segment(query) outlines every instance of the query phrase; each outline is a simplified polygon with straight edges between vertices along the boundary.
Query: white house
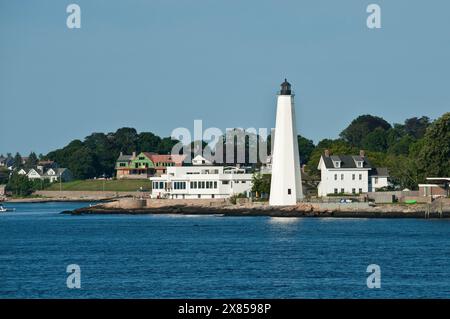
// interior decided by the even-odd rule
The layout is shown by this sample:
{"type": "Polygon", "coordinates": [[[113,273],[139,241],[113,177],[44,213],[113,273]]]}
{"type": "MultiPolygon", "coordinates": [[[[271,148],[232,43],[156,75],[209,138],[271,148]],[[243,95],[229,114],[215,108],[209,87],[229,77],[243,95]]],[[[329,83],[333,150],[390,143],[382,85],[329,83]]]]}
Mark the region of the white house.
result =
{"type": "Polygon", "coordinates": [[[38,169],[30,168],[26,174],[26,175],[30,180],[37,179],[42,179],[43,175],[38,169]]]}
{"type": "Polygon", "coordinates": [[[51,182],[54,182],[59,181],[60,176],[63,182],[72,180],[72,174],[69,169],[65,168],[51,168],[46,171],[43,173],[41,169],[36,168],[32,168],[28,170],[22,168],[18,172],[19,175],[26,175],[30,180],[37,179],[47,179],[51,182]]]}
{"type": "Polygon", "coordinates": [[[64,182],[72,180],[72,175],[69,169],[65,168],[50,168],[43,174],[43,178],[45,179],[49,179],[50,182],[54,182],[59,181],[59,178],[61,178],[61,181],[64,182]]]}
{"type": "Polygon", "coordinates": [[[151,177],[152,187],[152,198],[159,198],[184,199],[223,198],[227,198],[235,194],[244,193],[248,195],[252,187],[252,174],[247,174],[244,169],[233,167],[216,166],[206,165],[196,165],[192,166],[179,166],[167,167],[167,173],[159,177],[151,177]]]}
{"type": "Polygon", "coordinates": [[[321,156],[318,167],[321,172],[321,180],[318,186],[318,196],[326,196],[329,194],[356,194],[372,192],[382,187],[388,186],[388,173],[386,168],[373,168],[365,156],[364,151],[360,151],[360,155],[331,155],[327,149],[324,155],[321,156]]]}
{"type": "Polygon", "coordinates": [[[372,169],[369,174],[370,178],[369,185],[369,192],[374,192],[381,188],[382,188],[390,186],[388,169],[386,168],[372,168],[372,169]]]}

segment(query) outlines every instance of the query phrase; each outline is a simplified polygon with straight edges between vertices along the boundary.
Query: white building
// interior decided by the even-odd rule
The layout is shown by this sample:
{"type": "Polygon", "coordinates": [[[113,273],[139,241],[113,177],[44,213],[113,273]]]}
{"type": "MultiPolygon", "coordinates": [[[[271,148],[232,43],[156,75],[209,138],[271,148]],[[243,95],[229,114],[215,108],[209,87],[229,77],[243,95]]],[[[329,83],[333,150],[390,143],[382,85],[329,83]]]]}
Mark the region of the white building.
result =
{"type": "Polygon", "coordinates": [[[45,173],[40,169],[36,168],[32,168],[28,170],[22,168],[18,172],[19,175],[25,175],[31,180],[38,179],[42,180],[47,179],[51,182],[59,181],[59,178],[61,178],[61,181],[64,182],[72,180],[72,175],[69,169],[65,168],[51,168],[45,171],[45,173]]]}
{"type": "Polygon", "coordinates": [[[247,174],[244,169],[233,167],[229,167],[205,165],[195,165],[193,166],[181,166],[167,167],[167,173],[159,177],[151,177],[152,187],[152,198],[190,199],[221,198],[227,198],[235,194],[245,193],[247,196],[252,189],[252,174],[247,174]]]}
{"type": "Polygon", "coordinates": [[[303,198],[298,145],[296,122],[294,102],[294,96],[291,92],[291,86],[286,79],[281,85],[281,90],[277,97],[277,102],[276,123],[273,144],[271,185],[269,203],[274,206],[294,205],[303,198]]]}
{"type": "Polygon", "coordinates": [[[26,175],[30,180],[37,179],[42,179],[43,177],[43,175],[39,170],[32,168],[28,170],[22,169],[21,168],[18,172],[19,175],[26,175]]]}
{"type": "Polygon", "coordinates": [[[373,168],[361,150],[360,155],[331,155],[327,149],[324,155],[321,156],[318,167],[321,172],[321,181],[318,186],[318,196],[326,196],[329,194],[358,194],[362,193],[373,192],[380,188],[389,186],[388,179],[388,173],[386,168],[373,168]]]}

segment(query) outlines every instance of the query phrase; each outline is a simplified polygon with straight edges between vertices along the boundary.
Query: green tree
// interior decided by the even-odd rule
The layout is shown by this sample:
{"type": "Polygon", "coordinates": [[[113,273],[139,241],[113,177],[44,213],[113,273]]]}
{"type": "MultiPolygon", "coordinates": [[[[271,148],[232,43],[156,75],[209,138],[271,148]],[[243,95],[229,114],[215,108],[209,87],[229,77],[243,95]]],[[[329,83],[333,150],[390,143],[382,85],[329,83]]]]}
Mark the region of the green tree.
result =
{"type": "Polygon", "coordinates": [[[7,184],[9,179],[9,170],[5,168],[1,167],[0,170],[0,184],[7,184]]]}
{"type": "Polygon", "coordinates": [[[387,135],[386,131],[382,128],[381,127],[377,127],[363,138],[361,142],[361,146],[366,150],[381,152],[385,151],[387,148],[387,135]]]}
{"type": "Polygon", "coordinates": [[[86,147],[82,147],[74,152],[72,155],[68,166],[71,170],[74,178],[79,179],[84,179],[91,178],[99,176],[103,174],[102,172],[98,170],[98,167],[94,153],[86,147]]]}
{"type": "Polygon", "coordinates": [[[28,157],[25,163],[25,168],[32,168],[36,166],[38,164],[39,160],[36,154],[37,153],[31,152],[28,157]]]}
{"type": "Polygon", "coordinates": [[[96,171],[95,175],[98,176],[105,174],[108,176],[114,176],[114,165],[111,164],[115,162],[120,151],[116,149],[112,138],[102,133],[94,133],[85,138],[83,145],[84,147],[89,149],[92,152],[91,156],[95,159],[96,167],[96,171]]]}
{"type": "Polygon", "coordinates": [[[394,143],[392,143],[389,147],[387,151],[389,154],[398,155],[407,155],[409,154],[409,150],[411,146],[415,141],[415,139],[409,135],[405,135],[399,139],[394,143]]]}
{"type": "Polygon", "coordinates": [[[420,139],[420,138],[424,137],[426,130],[430,124],[430,120],[427,116],[423,116],[419,118],[415,117],[411,118],[405,120],[404,128],[407,134],[416,139],[420,139]]]}
{"type": "Polygon", "coordinates": [[[450,176],[450,112],[445,114],[431,124],[427,129],[424,137],[424,141],[418,157],[418,161],[419,167],[424,176],[429,177],[443,176],[445,177],[450,176]]]}
{"type": "Polygon", "coordinates": [[[121,151],[127,154],[131,154],[133,151],[137,151],[138,145],[138,135],[136,129],[132,128],[128,128],[124,127],[126,128],[121,128],[116,131],[113,135],[113,139],[117,150],[121,151]]]}
{"type": "Polygon", "coordinates": [[[386,160],[390,175],[391,182],[395,185],[397,185],[402,189],[407,188],[412,190],[418,188],[418,183],[423,180],[423,176],[420,172],[418,168],[417,161],[414,159],[403,155],[397,156],[390,155],[386,160]]]}
{"type": "Polygon", "coordinates": [[[369,115],[362,115],[352,121],[350,125],[340,133],[340,137],[352,145],[357,147],[361,147],[363,139],[370,133],[374,131],[376,128],[380,128],[386,131],[390,129],[391,125],[386,121],[380,117],[369,115]]]}
{"type": "Polygon", "coordinates": [[[161,142],[161,138],[158,136],[152,133],[148,132],[143,132],[138,135],[138,139],[137,144],[138,142],[138,152],[144,151],[149,152],[157,152],[158,150],[159,145],[161,142]]]}
{"type": "Polygon", "coordinates": [[[252,177],[252,192],[256,193],[258,198],[262,196],[260,195],[266,194],[266,195],[270,194],[271,176],[270,174],[266,174],[255,173],[252,177]]]}
{"type": "Polygon", "coordinates": [[[298,147],[300,159],[301,164],[306,164],[309,160],[311,155],[315,148],[313,141],[306,138],[300,135],[299,134],[297,138],[298,140],[298,147]]]}
{"type": "Polygon", "coordinates": [[[15,169],[19,169],[23,167],[23,160],[21,154],[17,152],[14,157],[14,167],[15,169]]]}
{"type": "Polygon", "coordinates": [[[13,195],[18,196],[27,196],[31,194],[33,190],[33,186],[31,182],[28,178],[27,176],[18,174],[17,172],[14,172],[11,176],[7,185],[6,188],[8,191],[12,192],[13,195]]]}
{"type": "Polygon", "coordinates": [[[170,137],[164,137],[166,138],[162,138],[161,141],[158,146],[158,150],[157,148],[159,154],[171,154],[172,148],[179,142],[178,140],[174,140],[170,137]]]}

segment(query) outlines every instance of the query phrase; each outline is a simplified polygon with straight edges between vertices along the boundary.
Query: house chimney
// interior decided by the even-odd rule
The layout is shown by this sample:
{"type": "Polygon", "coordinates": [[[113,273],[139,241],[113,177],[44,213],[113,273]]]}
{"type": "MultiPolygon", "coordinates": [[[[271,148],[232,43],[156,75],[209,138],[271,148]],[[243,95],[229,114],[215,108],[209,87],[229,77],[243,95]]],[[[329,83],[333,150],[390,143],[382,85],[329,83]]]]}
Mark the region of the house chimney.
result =
{"type": "Polygon", "coordinates": [[[121,150],[120,155],[121,156],[123,156],[123,152],[121,150]]]}
{"type": "Polygon", "coordinates": [[[134,151],[133,150],[132,155],[133,158],[136,157],[136,152],[134,151]]]}
{"type": "Polygon", "coordinates": [[[365,157],[365,151],[364,150],[360,150],[360,157],[365,157]]]}
{"type": "Polygon", "coordinates": [[[330,152],[327,148],[324,153],[325,155],[325,157],[329,157],[330,156],[330,152]]]}

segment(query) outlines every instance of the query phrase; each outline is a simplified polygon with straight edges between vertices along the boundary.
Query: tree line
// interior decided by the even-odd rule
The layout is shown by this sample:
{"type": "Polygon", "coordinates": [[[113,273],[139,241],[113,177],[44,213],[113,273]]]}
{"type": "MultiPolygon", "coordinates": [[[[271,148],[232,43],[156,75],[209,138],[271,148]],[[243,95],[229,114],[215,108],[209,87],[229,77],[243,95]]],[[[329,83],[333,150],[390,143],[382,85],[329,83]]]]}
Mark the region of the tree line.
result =
{"type": "MultiPolygon", "coordinates": [[[[305,170],[312,178],[321,179],[317,167],[320,157],[326,149],[335,154],[359,154],[360,149],[366,150],[366,156],[373,166],[388,168],[393,182],[399,187],[413,189],[428,176],[450,176],[450,113],[446,113],[432,122],[427,116],[408,118],[402,123],[391,124],[381,117],[370,115],[362,115],[353,120],[339,135],[337,139],[324,139],[315,144],[309,139],[299,135],[298,139],[301,164],[306,164],[305,170]]],[[[17,161],[23,167],[33,167],[39,159],[47,159],[55,161],[62,167],[68,167],[76,179],[84,179],[105,176],[114,176],[115,163],[120,152],[127,154],[144,151],[162,154],[169,154],[178,141],[167,137],[162,138],[150,132],[143,132],[139,133],[133,128],[120,128],[114,133],[94,133],[88,136],[83,140],[74,140],[64,147],[39,156],[32,152],[24,165],[19,153],[15,156],[17,161]]],[[[249,164],[249,149],[254,146],[251,141],[265,141],[261,145],[266,148],[269,155],[271,148],[271,137],[256,136],[251,139],[247,136],[242,140],[235,141],[234,152],[240,143],[243,143],[246,150],[244,164],[249,164]]],[[[208,153],[214,154],[220,147],[224,157],[224,162],[231,164],[242,163],[236,156],[230,162],[226,155],[227,151],[226,136],[222,136],[208,153]]],[[[193,157],[195,154],[200,142],[203,149],[208,148],[208,141],[195,141],[191,143],[193,157]]],[[[253,168],[260,166],[266,160],[260,160],[253,168]]]]}

